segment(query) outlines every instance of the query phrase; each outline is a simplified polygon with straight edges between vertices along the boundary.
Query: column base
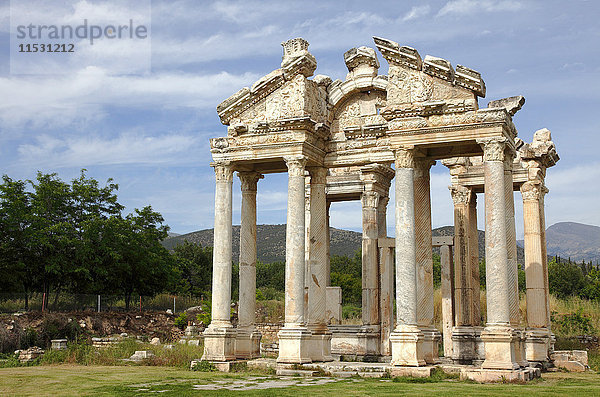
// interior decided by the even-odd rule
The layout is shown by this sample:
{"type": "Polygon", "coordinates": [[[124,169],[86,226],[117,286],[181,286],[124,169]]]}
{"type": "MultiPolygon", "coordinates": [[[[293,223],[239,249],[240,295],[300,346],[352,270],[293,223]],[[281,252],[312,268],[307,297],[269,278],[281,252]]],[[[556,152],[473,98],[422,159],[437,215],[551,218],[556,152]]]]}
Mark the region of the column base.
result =
{"type": "Polygon", "coordinates": [[[363,325],[360,329],[357,334],[358,341],[360,346],[360,350],[355,353],[366,357],[373,356],[378,356],[380,353],[380,330],[379,326],[375,325],[363,325]]]}
{"type": "Polygon", "coordinates": [[[473,327],[475,335],[475,356],[473,360],[473,364],[477,365],[481,365],[485,359],[485,345],[481,337],[484,328],[480,326],[473,327]]]}
{"type": "Polygon", "coordinates": [[[471,364],[477,357],[477,347],[476,343],[477,335],[473,326],[455,326],[452,331],[453,353],[452,358],[455,363],[462,364],[471,364]]]}
{"type": "Polygon", "coordinates": [[[441,333],[437,329],[433,328],[420,329],[423,334],[423,342],[422,344],[423,358],[427,364],[436,364],[440,362],[439,357],[439,343],[441,340],[441,333]]]}
{"type": "Polygon", "coordinates": [[[260,357],[260,341],[263,335],[253,327],[246,328],[237,328],[236,345],[236,358],[241,359],[252,359],[260,357]]]}
{"type": "Polygon", "coordinates": [[[311,356],[312,338],[311,332],[305,327],[286,328],[284,327],[278,332],[279,346],[279,354],[276,363],[300,364],[312,362],[311,356]]]}
{"type": "Polygon", "coordinates": [[[514,329],[515,339],[514,344],[515,342],[515,359],[518,364],[523,368],[528,366],[529,364],[526,358],[525,333],[523,329],[514,329]]]}
{"type": "Polygon", "coordinates": [[[482,332],[481,338],[484,343],[485,351],[485,359],[482,365],[482,369],[506,369],[510,370],[519,369],[520,365],[516,362],[515,344],[517,336],[511,327],[501,325],[499,326],[486,326],[482,332]]]}
{"type": "Polygon", "coordinates": [[[326,362],[333,361],[333,357],[331,355],[331,344],[332,334],[327,331],[320,333],[316,334],[312,334],[311,339],[311,354],[310,354],[312,362],[326,362]]]}
{"type": "Polygon", "coordinates": [[[543,364],[549,362],[550,336],[548,329],[542,328],[537,328],[533,329],[529,329],[525,331],[525,343],[526,357],[527,361],[539,363],[543,364]]]}
{"type": "Polygon", "coordinates": [[[423,357],[423,349],[422,345],[424,336],[416,326],[405,326],[396,328],[390,335],[391,350],[392,356],[391,361],[391,365],[398,366],[414,366],[412,367],[424,366],[426,363],[423,357]]]}
{"type": "Polygon", "coordinates": [[[213,327],[209,326],[203,333],[204,339],[204,352],[201,360],[210,361],[217,361],[219,362],[232,361],[236,359],[236,340],[237,330],[231,327],[213,327]]]}

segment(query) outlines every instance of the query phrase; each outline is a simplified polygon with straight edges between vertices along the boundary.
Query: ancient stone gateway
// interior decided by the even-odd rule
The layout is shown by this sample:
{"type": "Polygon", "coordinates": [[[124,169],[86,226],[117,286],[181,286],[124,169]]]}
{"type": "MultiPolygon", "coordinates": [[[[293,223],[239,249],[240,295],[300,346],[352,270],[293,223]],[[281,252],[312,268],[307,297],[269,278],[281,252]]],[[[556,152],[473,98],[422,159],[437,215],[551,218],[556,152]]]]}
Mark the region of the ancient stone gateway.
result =
{"type": "Polygon", "coordinates": [[[363,357],[391,356],[390,369],[409,374],[439,363],[438,345],[443,337],[434,325],[432,245],[441,246],[445,354],[458,364],[472,364],[463,376],[481,379],[523,379],[530,376],[529,362],[546,363],[552,344],[549,317],[543,205],[545,171],[559,160],[548,130],[537,131],[532,145],[521,142],[511,118],[524,102],[521,96],[490,102],[487,109],[479,109],[477,97],[485,96],[485,85],[478,72],[436,57],[421,57],[415,49],[375,36],[375,45],[389,65],[389,75],[378,75],[379,63],[374,48],[353,48],[343,55],[349,71],[344,82],[320,74],[311,79],[317,62],[302,38],[285,41],[282,66],[257,81],[250,89],[245,87],[216,107],[222,123],[228,126],[226,137],[210,139],[216,177],[213,273],[212,322],[204,332],[205,347],[203,359],[221,362],[260,356],[260,334],[255,327],[256,200],[257,182],[267,173],[288,172],[285,284],[285,324],[279,333],[279,364],[324,363],[347,351],[363,357]],[[326,304],[329,281],[329,206],[333,201],[361,200],[363,232],[362,255],[362,325],[354,328],[327,324],[326,304]],[[455,237],[432,241],[429,169],[439,159],[450,169],[455,210],[455,237]],[[230,320],[232,255],[232,178],[235,170],[241,181],[240,281],[239,324],[235,329],[230,320]],[[513,189],[520,189],[524,199],[527,290],[527,329],[520,327],[513,189]],[[476,205],[476,193],[485,193],[487,322],[482,327],[479,299],[476,205]],[[395,183],[395,240],[386,236],[386,212],[392,178],[395,183]]]}

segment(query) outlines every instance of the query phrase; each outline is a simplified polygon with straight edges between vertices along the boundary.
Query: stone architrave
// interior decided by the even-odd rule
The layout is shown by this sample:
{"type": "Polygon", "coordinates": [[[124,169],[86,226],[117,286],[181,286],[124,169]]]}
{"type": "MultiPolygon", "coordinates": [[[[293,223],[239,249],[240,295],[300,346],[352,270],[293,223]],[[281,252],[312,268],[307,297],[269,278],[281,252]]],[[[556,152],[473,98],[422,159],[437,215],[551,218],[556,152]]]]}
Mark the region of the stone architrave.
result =
{"type": "Polygon", "coordinates": [[[308,277],[305,281],[308,285],[308,327],[312,334],[311,361],[332,361],[331,352],[331,334],[327,328],[326,309],[327,286],[326,282],[327,262],[327,226],[326,182],[327,170],[322,167],[309,167],[310,177],[310,205],[309,250],[308,277]]]}
{"type": "Polygon", "coordinates": [[[255,328],[256,292],[256,204],[257,182],[264,177],[259,172],[237,172],[241,182],[242,197],[241,212],[240,241],[239,268],[239,294],[238,321],[236,343],[236,357],[242,359],[252,359],[260,356],[260,344],[261,334],[255,328]]]}
{"type": "Polygon", "coordinates": [[[279,354],[276,362],[283,363],[304,363],[311,362],[310,345],[311,335],[306,326],[304,308],[305,288],[305,173],[306,158],[302,156],[284,157],[288,170],[288,200],[286,238],[285,299],[285,320],[284,327],[278,332],[279,344],[279,354]]]}
{"type": "Polygon", "coordinates": [[[423,343],[423,357],[427,364],[434,364],[438,362],[438,346],[441,336],[439,332],[434,325],[433,277],[432,236],[430,182],[430,169],[436,162],[429,159],[422,158],[415,159],[414,178],[415,231],[416,249],[417,283],[417,324],[424,336],[423,343]]]}
{"type": "Polygon", "coordinates": [[[412,149],[398,149],[396,153],[395,207],[396,213],[396,311],[397,316],[396,327],[390,337],[392,355],[391,364],[397,366],[421,366],[425,365],[422,346],[423,336],[417,325],[417,276],[416,261],[414,176],[414,155],[412,149]]]}
{"type": "Polygon", "coordinates": [[[508,266],[508,252],[507,241],[506,196],[504,166],[506,143],[505,139],[489,139],[481,142],[484,152],[484,173],[486,236],[486,286],[487,308],[487,323],[481,335],[485,350],[485,360],[481,367],[485,369],[499,369],[514,370],[520,368],[517,362],[514,342],[515,336],[511,323],[510,299],[512,286],[508,266]]]}
{"type": "Polygon", "coordinates": [[[216,179],[215,202],[215,221],[214,234],[213,257],[212,298],[211,323],[204,332],[204,353],[202,359],[210,361],[228,361],[236,359],[235,346],[236,331],[231,324],[230,315],[232,267],[232,189],[233,167],[227,163],[213,163],[216,179]]]}

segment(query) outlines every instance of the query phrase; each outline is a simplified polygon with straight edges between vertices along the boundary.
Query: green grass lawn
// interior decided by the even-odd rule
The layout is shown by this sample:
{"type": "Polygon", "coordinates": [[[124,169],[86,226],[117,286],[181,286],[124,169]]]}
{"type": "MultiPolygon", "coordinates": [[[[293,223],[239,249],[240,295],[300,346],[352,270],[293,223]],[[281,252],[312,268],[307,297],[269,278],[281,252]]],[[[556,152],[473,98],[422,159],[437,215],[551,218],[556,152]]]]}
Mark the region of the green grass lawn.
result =
{"type": "Polygon", "coordinates": [[[122,396],[145,395],[177,396],[199,395],[208,396],[237,395],[276,396],[309,395],[313,396],[330,395],[347,396],[386,395],[420,396],[425,395],[448,396],[512,396],[517,395],[538,396],[600,396],[600,375],[593,373],[578,374],[570,373],[548,373],[543,375],[543,379],[525,384],[478,384],[451,380],[432,382],[417,380],[363,379],[353,378],[349,379],[277,377],[260,373],[247,372],[230,374],[196,372],[172,367],[124,366],[43,365],[39,366],[0,369],[0,396],[122,396]],[[257,387],[262,384],[281,386],[276,388],[246,390],[229,390],[225,388],[257,387]]]}

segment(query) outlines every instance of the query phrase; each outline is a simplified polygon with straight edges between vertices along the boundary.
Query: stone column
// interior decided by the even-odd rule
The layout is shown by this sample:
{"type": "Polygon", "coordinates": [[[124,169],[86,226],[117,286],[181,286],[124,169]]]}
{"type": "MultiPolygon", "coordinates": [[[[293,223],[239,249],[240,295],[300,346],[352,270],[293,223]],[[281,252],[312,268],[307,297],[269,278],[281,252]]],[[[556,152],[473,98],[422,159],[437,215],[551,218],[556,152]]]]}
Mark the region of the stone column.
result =
{"type": "Polygon", "coordinates": [[[545,196],[550,190],[543,184],[540,196],[540,220],[541,226],[540,226],[542,245],[543,252],[542,256],[542,260],[544,272],[545,289],[546,307],[546,312],[549,336],[550,338],[548,348],[548,356],[554,351],[554,344],[556,339],[551,329],[551,313],[550,308],[548,270],[548,260],[547,249],[545,219],[545,196]]]}
{"type": "Polygon", "coordinates": [[[378,227],[378,208],[380,196],[379,193],[372,191],[364,191],[361,196],[362,210],[362,226],[363,230],[362,237],[362,323],[367,326],[379,324],[378,268],[377,263],[378,250],[377,245],[377,240],[379,236],[378,227]]]}
{"type": "Polygon", "coordinates": [[[396,327],[390,338],[392,349],[392,355],[391,364],[399,366],[420,366],[425,365],[422,349],[423,335],[417,326],[417,292],[415,222],[414,187],[414,162],[413,151],[409,149],[398,149],[395,154],[396,161],[395,194],[396,206],[396,292],[397,322],[396,327]]]}
{"type": "Polygon", "coordinates": [[[486,369],[518,369],[519,365],[516,361],[513,330],[511,326],[511,319],[510,300],[512,285],[509,275],[507,238],[506,197],[504,170],[505,139],[499,138],[486,140],[481,142],[484,150],[484,174],[486,234],[486,285],[487,307],[487,321],[486,326],[481,336],[485,346],[485,360],[481,366],[486,369]]]}
{"type": "Polygon", "coordinates": [[[264,177],[258,172],[237,172],[241,182],[242,197],[241,210],[240,243],[239,266],[239,297],[238,320],[236,343],[236,357],[242,359],[252,359],[260,356],[260,344],[261,334],[255,328],[256,292],[256,262],[257,258],[256,239],[256,206],[257,184],[258,180],[264,177]]]}
{"type": "Polygon", "coordinates": [[[453,348],[453,360],[459,363],[470,364],[476,357],[476,333],[473,327],[473,281],[470,242],[470,231],[471,223],[469,218],[470,212],[470,203],[474,195],[471,189],[460,185],[454,185],[450,188],[454,206],[454,222],[455,234],[454,257],[454,327],[452,332],[453,348]]]}
{"type": "Polygon", "coordinates": [[[505,211],[507,230],[507,257],[509,278],[509,282],[511,286],[509,298],[511,326],[515,335],[515,358],[518,364],[523,367],[527,366],[525,355],[524,335],[520,326],[518,278],[516,235],[513,184],[513,161],[515,155],[513,151],[507,148],[505,151],[504,168],[505,184],[505,203],[506,207],[505,211]]]}
{"type": "Polygon", "coordinates": [[[441,335],[434,325],[433,280],[432,235],[431,212],[430,183],[430,169],[436,162],[428,159],[419,159],[415,161],[414,176],[414,188],[416,257],[417,275],[417,324],[424,336],[423,343],[423,357],[427,364],[434,364],[439,361],[438,352],[438,346],[441,335]]]}
{"type": "Polygon", "coordinates": [[[330,246],[330,214],[331,202],[328,201],[326,204],[326,235],[325,239],[326,243],[326,285],[327,287],[331,286],[330,278],[331,274],[330,257],[331,257],[330,246]]]}
{"type": "Polygon", "coordinates": [[[472,315],[471,317],[473,326],[481,326],[480,291],[479,257],[479,236],[477,222],[477,196],[475,192],[472,192],[469,202],[468,211],[468,222],[469,222],[467,230],[468,236],[468,249],[470,258],[472,301],[472,315]]]}
{"type": "MultiPolygon", "coordinates": [[[[393,252],[391,248],[380,246],[378,263],[379,273],[379,296],[380,340],[381,344],[380,351],[380,355],[390,355],[391,353],[389,338],[393,328],[393,301],[394,279],[394,273],[393,252]]],[[[378,232],[380,241],[387,239],[387,227],[386,216],[389,197],[380,197],[378,207],[378,232]]]]}
{"type": "Polygon", "coordinates": [[[363,228],[362,241],[362,326],[358,335],[362,351],[357,354],[368,356],[378,355],[380,350],[379,283],[378,240],[379,233],[378,228],[378,212],[380,193],[370,190],[364,190],[361,196],[362,210],[362,224],[363,228]]]}
{"type": "Polygon", "coordinates": [[[305,363],[311,361],[309,350],[311,333],[306,328],[304,312],[305,260],[305,181],[304,177],[306,158],[302,156],[284,157],[288,170],[288,198],[286,240],[285,291],[285,325],[278,333],[279,343],[279,354],[277,362],[284,363],[305,363]]]}
{"type": "Polygon", "coordinates": [[[312,344],[311,355],[312,361],[332,361],[331,352],[331,334],[328,330],[326,315],[326,298],[327,248],[327,220],[326,183],[327,169],[322,167],[309,167],[310,177],[310,201],[309,254],[309,270],[306,282],[309,288],[308,299],[308,327],[312,334],[312,344]]]}
{"type": "Polygon", "coordinates": [[[443,245],[440,247],[441,267],[441,287],[442,303],[443,333],[444,357],[453,357],[453,349],[452,332],[454,324],[454,307],[453,302],[454,280],[454,275],[452,259],[452,246],[448,245],[443,245]]]}
{"type": "Polygon", "coordinates": [[[212,298],[211,323],[204,332],[204,353],[202,359],[212,361],[224,361],[235,360],[235,345],[236,331],[233,327],[230,319],[232,264],[232,184],[233,168],[230,163],[213,163],[216,177],[214,238],[213,253],[212,298]]]}
{"type": "Polygon", "coordinates": [[[521,186],[523,203],[525,263],[527,297],[527,318],[528,328],[526,332],[526,344],[527,360],[542,363],[548,361],[548,351],[550,338],[547,313],[548,299],[546,285],[547,270],[545,267],[542,230],[541,205],[543,186],[539,183],[528,181],[521,186]]]}
{"type": "Polygon", "coordinates": [[[471,319],[474,335],[474,351],[473,358],[476,362],[480,362],[484,360],[485,354],[484,346],[481,340],[481,333],[483,329],[481,325],[480,285],[479,262],[479,237],[477,221],[477,194],[473,191],[470,198],[468,208],[468,225],[467,229],[468,239],[468,250],[470,258],[471,284],[471,319]]]}

